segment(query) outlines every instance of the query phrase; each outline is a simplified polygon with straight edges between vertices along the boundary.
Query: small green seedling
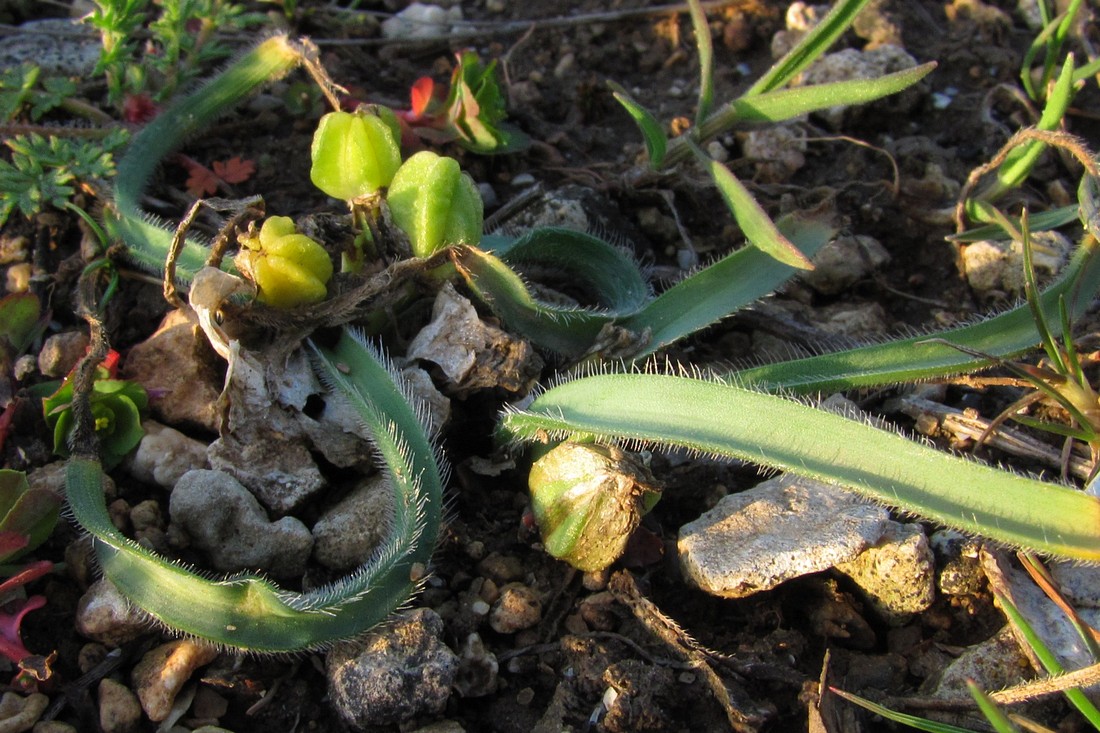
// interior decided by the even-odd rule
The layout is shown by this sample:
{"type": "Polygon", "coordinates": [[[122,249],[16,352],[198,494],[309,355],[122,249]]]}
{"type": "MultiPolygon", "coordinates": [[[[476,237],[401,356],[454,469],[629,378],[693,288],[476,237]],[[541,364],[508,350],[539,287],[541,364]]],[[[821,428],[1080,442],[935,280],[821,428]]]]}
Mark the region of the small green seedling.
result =
{"type": "Polygon", "coordinates": [[[61,209],[68,206],[78,187],[111,179],[115,172],[113,153],[129,140],[126,131],[119,129],[98,140],[84,140],[51,136],[47,138],[37,134],[16,136],[3,142],[12,152],[10,162],[0,159],[0,217],[0,225],[4,224],[13,212],[18,211],[26,217],[32,217],[49,208],[61,209]]]}
{"type": "Polygon", "coordinates": [[[413,86],[410,93],[411,105],[409,110],[397,112],[398,116],[414,133],[428,142],[437,145],[455,141],[475,153],[488,154],[513,152],[527,146],[529,142],[524,134],[505,121],[506,114],[504,98],[496,75],[496,60],[484,65],[477,53],[471,50],[465,50],[456,54],[457,63],[444,96],[437,97],[435,84],[430,77],[421,77],[413,86]]]}
{"type": "MultiPolygon", "coordinates": [[[[117,363],[117,354],[113,354],[107,363],[98,367],[89,398],[95,433],[99,438],[103,464],[109,470],[115,467],[137,446],[144,434],[141,424],[141,413],[148,407],[148,395],[138,383],[114,378],[113,364],[117,363]]],[[[73,375],[69,375],[52,395],[43,399],[43,414],[53,433],[54,451],[59,456],[70,456],[69,442],[75,419],[72,408],[74,396],[73,375]]]]}

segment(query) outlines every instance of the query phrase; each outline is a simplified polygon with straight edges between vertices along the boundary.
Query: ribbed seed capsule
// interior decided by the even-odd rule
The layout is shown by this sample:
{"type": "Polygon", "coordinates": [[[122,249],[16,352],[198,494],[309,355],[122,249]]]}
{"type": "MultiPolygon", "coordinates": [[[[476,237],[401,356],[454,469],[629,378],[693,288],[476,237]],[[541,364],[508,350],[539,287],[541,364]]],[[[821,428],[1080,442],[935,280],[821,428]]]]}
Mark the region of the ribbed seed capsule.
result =
{"type": "Polygon", "coordinates": [[[258,235],[239,239],[242,247],[235,261],[238,268],[252,279],[258,289],[257,300],[275,308],[290,308],[321,301],[327,296],[326,284],[333,274],[333,264],[325,249],[305,235],[297,233],[293,221],[289,217],[275,216],[267,219],[263,224],[258,235]]]}
{"type": "Polygon", "coordinates": [[[314,135],[311,148],[312,165],[310,175],[315,186],[332,197],[348,201],[371,194],[389,185],[401,162],[399,136],[393,126],[376,114],[364,112],[332,112],[323,116],[314,135]]]}
{"type": "Polygon", "coordinates": [[[621,556],[630,536],[638,526],[643,515],[654,505],[661,494],[651,473],[637,459],[614,446],[595,444],[566,442],[555,447],[533,464],[529,477],[529,486],[534,514],[547,552],[581,570],[596,571],[607,567],[621,556]]]}
{"type": "Polygon", "coordinates": [[[403,163],[394,176],[387,194],[387,201],[393,221],[408,235],[414,256],[427,257],[442,248],[457,244],[474,245],[480,243],[483,221],[483,203],[476,185],[468,175],[462,172],[456,160],[438,155],[430,151],[420,151],[403,163]]]}

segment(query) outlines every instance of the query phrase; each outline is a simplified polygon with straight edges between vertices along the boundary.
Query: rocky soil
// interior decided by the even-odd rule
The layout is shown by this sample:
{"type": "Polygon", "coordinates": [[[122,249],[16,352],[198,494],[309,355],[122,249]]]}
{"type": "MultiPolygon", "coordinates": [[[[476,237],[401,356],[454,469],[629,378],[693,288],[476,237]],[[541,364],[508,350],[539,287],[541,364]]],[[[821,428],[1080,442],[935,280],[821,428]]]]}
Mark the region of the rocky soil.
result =
{"type": "MultiPolygon", "coordinates": [[[[1031,676],[1030,666],[992,600],[989,577],[1019,588],[1028,584],[1006,553],[814,484],[760,475],[755,468],[659,452],[648,457],[665,493],[620,562],[604,573],[581,574],[543,552],[529,516],[524,458],[503,453],[490,438],[502,405],[521,399],[562,365],[511,336],[461,288],[447,287],[387,333],[387,345],[430,400],[453,471],[448,491],[449,518],[424,590],[405,611],[363,640],[293,657],[240,657],[172,637],[134,613],[94,568],[87,538],[64,519],[35,555],[58,566],[28,589],[48,599],[22,623],[24,642],[36,654],[56,653],[52,676],[33,697],[8,697],[0,706],[0,731],[10,705],[41,731],[518,731],[884,730],[887,724],[824,692],[827,685],[926,712],[930,696],[959,698],[968,676],[995,690],[1031,676]]],[[[759,305],[675,345],[668,357],[693,364],[743,363],[966,321],[1018,297],[1017,264],[1001,252],[962,254],[946,240],[959,187],[1031,115],[1015,94],[1021,57],[1036,32],[1015,2],[872,1],[817,81],[935,60],[939,68],[913,90],[861,109],[831,111],[776,128],[728,133],[711,144],[772,213],[816,209],[831,215],[842,231],[814,271],[759,305]]],[[[379,20],[404,2],[360,2],[355,13],[303,0],[289,19],[262,3],[271,23],[314,38],[330,75],[361,98],[402,108],[420,75],[445,81],[460,47],[498,59],[511,120],[533,140],[523,152],[487,157],[448,147],[481,186],[491,223],[509,232],[547,223],[592,231],[633,249],[661,285],[741,244],[742,238],[704,174],[690,167],[657,177],[638,177],[645,149],[633,123],[610,95],[607,80],[621,84],[665,121],[691,120],[699,76],[686,10],[637,0],[440,1],[451,40],[386,39],[379,20]]],[[[109,508],[117,525],[145,544],[217,574],[256,567],[292,587],[320,584],[355,566],[380,538],[388,491],[364,459],[344,460],[335,441],[322,452],[288,441],[277,446],[218,436],[224,365],[191,323],[165,303],[159,282],[126,276],[107,313],[112,345],[122,353],[122,372],[153,394],[145,440],[113,474],[109,508]],[[294,491],[268,495],[246,489],[250,473],[285,469],[294,491]]],[[[338,211],[309,181],[309,143],[320,108],[294,113],[285,102],[297,76],[279,83],[187,145],[185,155],[207,162],[239,156],[256,162],[256,173],[232,193],[264,195],[268,211],[297,216],[338,211]]],[[[51,210],[30,222],[17,215],[0,232],[0,253],[10,290],[35,278],[49,295],[52,318],[44,342],[20,364],[20,390],[65,374],[88,343],[72,294],[85,252],[78,217],[51,210]]],[[[778,0],[710,4],[718,100],[731,98],[767,68],[802,16],[778,0]]],[[[848,395],[857,407],[958,450],[972,449],[974,438],[951,434],[929,415],[966,409],[991,419],[1019,392],[957,383],[848,395]]],[[[61,469],[37,402],[16,394],[22,402],[3,450],[4,466],[28,471],[33,485],[61,487],[61,469]]],[[[1032,206],[1047,208],[1072,201],[1077,174],[1052,155],[1039,166],[1025,194],[1032,206]]],[[[156,179],[148,204],[165,219],[178,220],[188,205],[185,169],[170,162],[156,179]]],[[[1081,92],[1067,121],[1072,132],[1099,143],[1096,84],[1081,92]]],[[[1024,710],[1054,730],[1086,730],[1085,722],[1055,697],[1024,710]]],[[[986,456],[1030,471],[1057,469],[996,450],[986,456]]],[[[7,11],[16,23],[66,11],[43,2],[38,9],[7,11]]],[[[1082,580],[1075,604],[1096,603],[1096,575],[1082,580]]],[[[979,726],[969,709],[942,713],[979,726]]]]}

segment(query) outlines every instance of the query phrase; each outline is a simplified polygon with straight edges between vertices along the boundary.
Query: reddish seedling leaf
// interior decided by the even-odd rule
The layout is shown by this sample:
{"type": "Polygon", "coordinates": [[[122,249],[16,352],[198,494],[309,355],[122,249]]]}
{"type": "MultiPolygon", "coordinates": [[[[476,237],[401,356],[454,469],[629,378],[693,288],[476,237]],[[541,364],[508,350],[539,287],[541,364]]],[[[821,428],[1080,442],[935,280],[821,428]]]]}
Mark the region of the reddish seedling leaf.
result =
{"type": "Polygon", "coordinates": [[[412,120],[416,120],[422,117],[427,111],[432,100],[434,89],[434,81],[429,77],[420,77],[413,85],[410,91],[410,95],[411,107],[409,117],[412,120]]]}
{"type": "Polygon", "coordinates": [[[231,184],[240,183],[246,181],[255,173],[256,167],[253,161],[236,156],[224,161],[214,161],[212,164],[214,174],[223,181],[231,184]]]}
{"type": "Polygon", "coordinates": [[[213,195],[217,190],[219,183],[219,179],[212,170],[185,156],[179,156],[181,163],[188,169],[189,175],[185,183],[188,193],[197,198],[213,195]]]}
{"type": "Polygon", "coordinates": [[[256,167],[254,161],[235,156],[225,161],[213,161],[211,169],[185,155],[179,155],[176,160],[188,170],[189,175],[185,184],[189,193],[196,198],[213,195],[222,184],[234,184],[246,181],[255,173],[256,167]]]}
{"type": "Polygon", "coordinates": [[[133,124],[143,124],[151,120],[159,113],[160,109],[158,105],[146,94],[134,94],[126,97],[123,103],[123,116],[126,122],[133,124]]]}

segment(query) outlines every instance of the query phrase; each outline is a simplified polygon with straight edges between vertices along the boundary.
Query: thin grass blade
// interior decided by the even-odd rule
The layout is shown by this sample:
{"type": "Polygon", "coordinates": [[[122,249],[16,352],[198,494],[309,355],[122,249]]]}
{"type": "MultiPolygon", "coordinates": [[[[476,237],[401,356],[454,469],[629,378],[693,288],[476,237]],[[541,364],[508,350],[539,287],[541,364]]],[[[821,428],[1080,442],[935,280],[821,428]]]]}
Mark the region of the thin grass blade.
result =
{"type": "Polygon", "coordinates": [[[743,96],[726,105],[733,115],[731,122],[778,122],[832,107],[865,104],[902,91],[917,83],[937,67],[936,62],[931,62],[868,80],[847,80],[778,90],[753,96],[743,96]]]}
{"type": "Polygon", "coordinates": [[[660,123],[652,113],[633,98],[624,88],[609,80],[608,84],[613,91],[613,96],[624,108],[634,120],[642,134],[646,146],[650,168],[659,169],[663,163],[668,143],[666,134],[660,123]]]}
{"type": "Polygon", "coordinates": [[[830,691],[845,700],[865,709],[890,721],[929,733],[976,733],[975,731],[950,724],[942,723],[895,711],[884,706],[848,692],[835,688],[830,688],[830,691]]]}
{"type": "Polygon", "coordinates": [[[748,189],[736,177],[729,169],[717,160],[707,159],[706,165],[716,186],[738,225],[750,243],[782,263],[795,268],[808,270],[813,268],[812,262],[788,239],[779,230],[748,189]]]}
{"type": "MultiPolygon", "coordinates": [[[[796,269],[775,259],[756,247],[744,247],[686,278],[664,292],[634,315],[621,319],[618,324],[637,333],[650,332],[650,345],[638,354],[638,358],[651,354],[685,336],[709,325],[772,292],[796,273],[796,269]]],[[[783,217],[775,224],[787,240],[795,244],[805,257],[812,257],[835,235],[835,228],[816,218],[783,217]]]]}
{"type": "MultiPolygon", "coordinates": [[[[1023,615],[1007,597],[994,589],[995,595],[1010,622],[1018,629],[1049,675],[1056,676],[1065,673],[1064,667],[1023,615]]],[[[1065,697],[1096,729],[1100,731],[1100,712],[1080,688],[1064,690],[1065,697]]]]}
{"type": "MultiPolygon", "coordinates": [[[[988,362],[968,355],[942,343],[946,342],[1003,358],[1023,354],[1039,344],[1040,338],[1029,306],[1023,304],[975,324],[946,330],[929,336],[916,336],[887,343],[739,370],[735,374],[742,383],[770,390],[784,390],[802,393],[825,392],[943,377],[990,366],[988,362]]],[[[1042,311],[1050,321],[1059,318],[1059,300],[1064,298],[1070,319],[1078,319],[1084,314],[1100,291],[1100,248],[1091,237],[1086,237],[1057,281],[1047,287],[1039,299],[1042,311]]]]}
{"type": "Polygon", "coordinates": [[[713,60],[713,46],[708,22],[699,0],[688,0],[688,5],[694,32],[700,67],[700,88],[696,113],[696,126],[700,125],[708,117],[714,99],[713,60]]]}
{"type": "Polygon", "coordinates": [[[809,32],[798,43],[746,92],[746,96],[753,96],[777,89],[784,86],[795,76],[824,53],[849,27],[869,0],[842,0],[837,2],[821,21],[809,32]]]}

